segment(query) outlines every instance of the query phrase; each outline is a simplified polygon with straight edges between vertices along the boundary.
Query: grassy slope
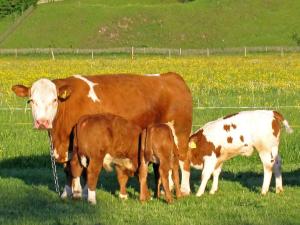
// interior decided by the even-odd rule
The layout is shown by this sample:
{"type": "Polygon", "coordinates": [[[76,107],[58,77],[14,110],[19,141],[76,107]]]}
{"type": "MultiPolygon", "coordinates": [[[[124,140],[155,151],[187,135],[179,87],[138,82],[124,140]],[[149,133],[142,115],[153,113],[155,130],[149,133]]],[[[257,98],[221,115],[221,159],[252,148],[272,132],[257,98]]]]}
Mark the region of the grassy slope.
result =
{"type": "Polygon", "coordinates": [[[122,47],[134,46],[139,47],[153,47],[192,48],[250,46],[279,45],[296,45],[291,37],[294,32],[300,34],[299,22],[300,18],[300,2],[291,0],[282,1],[254,0],[226,0],[222,1],[198,0],[184,4],[174,0],[159,1],[155,0],[147,0],[141,1],[133,0],[124,2],[119,0],[109,1],[99,0],[73,1],[72,0],[50,4],[40,5],[36,10],[0,47],[12,48],[17,47],[68,47],[91,48],[122,47]]]}
{"type": "MultiPolygon", "coordinates": [[[[169,206],[162,201],[154,200],[146,204],[139,204],[137,179],[132,179],[129,185],[130,199],[125,202],[118,200],[117,195],[118,188],[115,173],[102,173],[97,192],[98,205],[93,207],[81,201],[60,201],[54,192],[48,153],[48,142],[46,133],[32,130],[30,111],[0,111],[0,223],[29,224],[158,224],[299,224],[300,216],[298,212],[300,197],[300,170],[299,166],[300,154],[299,136],[300,132],[299,126],[300,122],[299,110],[294,108],[284,108],[280,110],[295,128],[295,132],[290,136],[283,132],[280,148],[283,160],[283,176],[285,192],[279,195],[274,194],[274,182],[270,193],[265,197],[259,196],[262,180],[262,167],[257,154],[249,158],[238,157],[225,163],[220,182],[220,191],[213,197],[207,193],[200,199],[193,196],[180,200],[169,206]]],[[[13,98],[10,89],[11,84],[20,83],[28,84],[39,77],[63,77],[76,73],[86,74],[124,72],[147,73],[155,73],[159,71],[176,71],[183,75],[192,90],[195,104],[200,100],[201,106],[258,105],[268,106],[287,105],[299,105],[300,93],[300,72],[299,55],[291,55],[283,58],[272,56],[188,58],[172,58],[148,57],[131,60],[124,58],[99,58],[92,60],[84,58],[74,59],[64,58],[55,60],[32,58],[0,58],[1,106],[25,106],[25,100],[13,98]]],[[[200,125],[224,115],[237,111],[237,109],[200,110],[195,108],[193,125],[200,125]]],[[[193,171],[191,185],[194,194],[199,185],[200,171],[193,171]]],[[[64,178],[61,165],[59,166],[60,184],[63,184],[64,178]]],[[[153,189],[153,178],[151,173],[150,183],[153,189]]]]}

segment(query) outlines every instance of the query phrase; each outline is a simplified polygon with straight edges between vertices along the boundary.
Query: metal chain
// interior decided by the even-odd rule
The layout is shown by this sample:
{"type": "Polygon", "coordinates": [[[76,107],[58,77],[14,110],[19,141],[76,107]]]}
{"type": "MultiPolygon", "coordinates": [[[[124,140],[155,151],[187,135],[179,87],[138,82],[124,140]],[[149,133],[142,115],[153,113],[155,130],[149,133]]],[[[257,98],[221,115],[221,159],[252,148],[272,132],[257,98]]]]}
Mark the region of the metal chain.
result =
{"type": "Polygon", "coordinates": [[[52,170],[53,176],[55,187],[55,189],[59,196],[60,196],[60,191],[58,179],[56,167],[56,164],[54,154],[52,137],[50,133],[50,131],[48,131],[49,140],[50,148],[50,154],[52,170]]]}

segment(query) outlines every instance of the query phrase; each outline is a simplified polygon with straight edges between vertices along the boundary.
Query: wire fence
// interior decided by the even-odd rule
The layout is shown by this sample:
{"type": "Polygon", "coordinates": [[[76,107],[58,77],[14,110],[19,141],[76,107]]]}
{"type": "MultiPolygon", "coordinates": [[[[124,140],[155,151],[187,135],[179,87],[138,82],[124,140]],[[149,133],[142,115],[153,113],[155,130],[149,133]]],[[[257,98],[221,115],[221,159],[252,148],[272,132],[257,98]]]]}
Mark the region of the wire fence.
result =
{"type": "Polygon", "coordinates": [[[169,48],[155,48],[143,47],[145,48],[137,47],[107,48],[99,49],[93,49],[71,48],[26,48],[4,49],[0,49],[0,55],[15,55],[16,57],[19,55],[48,55],[54,60],[57,55],[87,55],[93,59],[96,55],[107,54],[126,54],[132,58],[136,55],[162,55],[170,57],[173,56],[200,56],[223,55],[239,55],[248,56],[249,54],[262,53],[277,53],[283,56],[288,53],[300,53],[300,46],[295,46],[291,47],[285,46],[261,46],[259,47],[249,47],[227,48],[217,48],[195,49],[169,48]]]}
{"type": "MultiPolygon", "coordinates": [[[[283,105],[281,106],[273,106],[275,107],[267,106],[194,106],[193,109],[196,110],[209,110],[228,109],[246,109],[250,110],[259,109],[270,109],[268,110],[275,109],[289,108],[294,109],[300,109],[300,105],[283,105]]],[[[0,111],[10,111],[10,113],[13,113],[15,111],[24,111],[24,113],[25,113],[31,110],[29,107],[25,106],[26,107],[0,107],[0,111]]],[[[3,125],[32,125],[32,122],[14,122],[13,124],[11,123],[0,123],[3,125]]],[[[294,129],[300,129],[300,125],[296,124],[291,124],[291,127],[294,129]]],[[[196,127],[201,127],[205,124],[194,124],[191,126],[196,127]]]]}

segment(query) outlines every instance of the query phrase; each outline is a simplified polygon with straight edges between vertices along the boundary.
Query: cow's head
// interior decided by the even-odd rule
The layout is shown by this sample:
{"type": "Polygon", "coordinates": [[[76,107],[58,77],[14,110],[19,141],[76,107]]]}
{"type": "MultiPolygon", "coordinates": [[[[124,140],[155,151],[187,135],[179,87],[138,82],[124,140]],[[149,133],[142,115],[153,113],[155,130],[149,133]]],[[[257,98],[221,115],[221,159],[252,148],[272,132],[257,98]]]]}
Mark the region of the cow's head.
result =
{"type": "Polygon", "coordinates": [[[30,104],[32,110],[32,114],[34,121],[34,127],[38,129],[52,129],[52,124],[57,112],[59,102],[66,100],[70,96],[71,92],[69,86],[63,86],[58,88],[51,80],[45,79],[40,79],[33,83],[32,87],[28,87],[21,85],[14,85],[12,88],[16,95],[22,97],[29,97],[28,103],[30,104]]]}

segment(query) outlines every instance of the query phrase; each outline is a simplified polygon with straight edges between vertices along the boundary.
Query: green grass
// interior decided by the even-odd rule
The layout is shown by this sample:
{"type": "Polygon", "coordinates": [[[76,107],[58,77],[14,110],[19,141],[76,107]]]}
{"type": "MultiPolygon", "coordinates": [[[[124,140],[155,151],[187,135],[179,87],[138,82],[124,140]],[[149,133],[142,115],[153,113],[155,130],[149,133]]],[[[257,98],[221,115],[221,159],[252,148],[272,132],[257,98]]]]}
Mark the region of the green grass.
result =
{"type": "MultiPolygon", "coordinates": [[[[300,72],[299,55],[289,55],[285,57],[259,55],[247,57],[226,56],[220,57],[186,57],[181,58],[141,57],[131,60],[127,58],[101,57],[91,60],[85,57],[73,58],[61,56],[54,61],[46,58],[30,57],[0,57],[0,79],[1,89],[0,108],[17,106],[25,108],[25,99],[16,98],[9,89],[12,84],[21,83],[29,84],[40,77],[65,77],[75,73],[86,74],[126,72],[143,73],[154,73],[168,71],[176,71],[182,75],[192,90],[195,105],[206,106],[263,106],[276,108],[285,116],[294,128],[294,133],[289,135],[283,132],[281,138],[280,151],[283,161],[283,173],[284,193],[278,195],[274,193],[274,179],[269,193],[264,198],[260,194],[263,176],[262,166],[257,153],[250,157],[237,157],[225,163],[220,178],[219,191],[213,196],[209,195],[210,181],[205,195],[199,199],[194,195],[200,184],[200,171],[193,170],[191,178],[192,195],[176,201],[172,205],[168,205],[161,199],[155,199],[143,205],[138,200],[138,182],[136,178],[131,178],[128,187],[130,197],[128,201],[118,200],[118,186],[115,173],[102,172],[97,188],[97,206],[92,206],[83,201],[60,200],[54,190],[49,153],[49,145],[46,132],[37,131],[33,129],[30,111],[0,110],[0,224],[151,224],[300,224],[299,206],[300,198],[300,145],[299,141],[300,131],[300,119],[299,108],[277,108],[281,105],[300,105],[300,72]]],[[[207,122],[240,110],[238,109],[195,109],[193,123],[195,129],[207,122]]],[[[64,184],[63,168],[59,164],[58,169],[60,185],[64,184]]],[[[150,188],[154,190],[154,179],[151,171],[150,176],[150,188]]]]}
{"type": "Polygon", "coordinates": [[[241,0],[226,0],[222,1],[198,0],[183,4],[176,0],[159,1],[155,0],[137,0],[125,1],[117,0],[111,1],[97,0],[87,0],[83,1],[71,0],[61,2],[39,5],[36,9],[0,46],[1,48],[54,47],[92,48],[125,47],[133,46],[138,47],[183,48],[213,48],[255,46],[296,46],[296,40],[292,39],[293,34],[300,35],[299,23],[300,19],[300,2],[292,0],[281,1],[241,0]]]}

